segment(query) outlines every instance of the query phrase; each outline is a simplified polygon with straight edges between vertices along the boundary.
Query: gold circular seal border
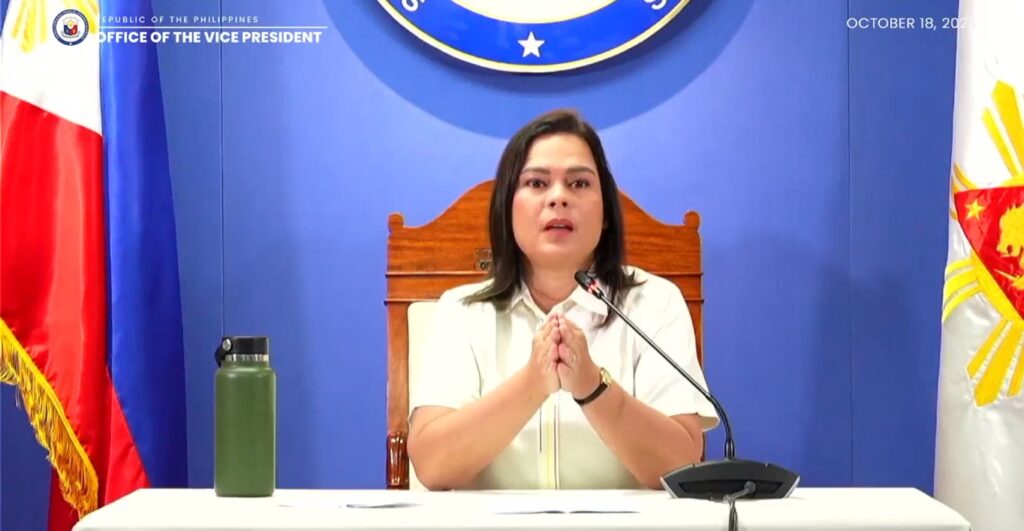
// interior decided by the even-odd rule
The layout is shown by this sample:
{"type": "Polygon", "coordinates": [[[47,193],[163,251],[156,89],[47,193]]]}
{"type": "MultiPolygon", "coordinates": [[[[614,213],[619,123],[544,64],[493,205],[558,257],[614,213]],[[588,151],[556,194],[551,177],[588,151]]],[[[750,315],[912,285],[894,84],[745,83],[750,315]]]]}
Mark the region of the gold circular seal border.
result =
{"type": "Polygon", "coordinates": [[[565,63],[542,65],[523,65],[493,61],[477,57],[454,48],[436,39],[420,29],[403,15],[386,0],[378,0],[379,4],[399,23],[407,30],[415,35],[422,41],[452,57],[479,66],[500,71],[518,73],[549,73],[570,70],[594,64],[618,55],[638,45],[660,30],[672,20],[689,4],[690,0],[683,0],[653,26],[634,38],[612,49],[587,58],[565,63]]]}

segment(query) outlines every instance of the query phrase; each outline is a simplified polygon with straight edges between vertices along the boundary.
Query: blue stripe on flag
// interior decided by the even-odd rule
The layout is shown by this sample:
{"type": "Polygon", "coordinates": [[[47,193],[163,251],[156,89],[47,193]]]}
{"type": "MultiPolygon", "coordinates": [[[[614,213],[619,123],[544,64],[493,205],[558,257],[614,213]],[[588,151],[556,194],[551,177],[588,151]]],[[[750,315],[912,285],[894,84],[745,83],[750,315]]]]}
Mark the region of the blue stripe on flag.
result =
{"type": "MultiPolygon", "coordinates": [[[[109,240],[110,338],[109,363],[113,384],[152,487],[187,486],[187,453],[184,360],[175,221],[167,152],[166,135],[156,50],[153,44],[101,44],[101,95],[109,240]]],[[[149,0],[100,0],[101,14],[148,16],[153,12],[149,0]]]]}
{"type": "Polygon", "coordinates": [[[6,16],[7,10],[8,10],[9,0],[0,0],[0,35],[4,34],[3,33],[3,27],[6,16]]]}

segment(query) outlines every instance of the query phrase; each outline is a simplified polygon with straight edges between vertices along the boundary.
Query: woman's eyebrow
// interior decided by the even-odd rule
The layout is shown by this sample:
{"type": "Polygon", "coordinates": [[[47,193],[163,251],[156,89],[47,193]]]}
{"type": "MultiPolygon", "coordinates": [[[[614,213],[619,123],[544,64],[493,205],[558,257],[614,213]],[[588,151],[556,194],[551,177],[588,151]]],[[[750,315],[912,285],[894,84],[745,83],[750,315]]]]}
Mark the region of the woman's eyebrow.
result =
{"type": "MultiPolygon", "coordinates": [[[[550,175],[551,171],[549,168],[540,166],[528,166],[521,171],[520,175],[528,173],[536,173],[544,175],[550,175]]],[[[567,168],[566,173],[586,173],[596,175],[596,171],[591,167],[583,165],[577,165],[575,166],[571,166],[567,168]]]]}
{"type": "Polygon", "coordinates": [[[521,174],[530,173],[538,173],[546,175],[550,175],[551,171],[545,167],[535,166],[530,166],[524,168],[521,172],[521,174]]]}
{"type": "Polygon", "coordinates": [[[596,171],[592,168],[588,166],[584,166],[572,166],[567,169],[567,173],[588,173],[596,176],[596,171]]]}

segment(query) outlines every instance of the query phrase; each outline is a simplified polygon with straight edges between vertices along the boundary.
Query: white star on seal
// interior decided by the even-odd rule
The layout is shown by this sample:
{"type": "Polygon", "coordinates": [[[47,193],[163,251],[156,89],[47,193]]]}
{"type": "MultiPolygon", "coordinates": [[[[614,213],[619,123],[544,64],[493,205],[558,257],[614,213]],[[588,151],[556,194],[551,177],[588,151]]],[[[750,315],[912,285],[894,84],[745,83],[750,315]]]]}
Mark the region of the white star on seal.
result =
{"type": "Polygon", "coordinates": [[[530,55],[533,55],[539,58],[540,56],[540,48],[546,41],[536,39],[533,32],[530,32],[528,38],[524,40],[518,40],[518,43],[523,46],[523,53],[522,57],[526,57],[530,55]]]}

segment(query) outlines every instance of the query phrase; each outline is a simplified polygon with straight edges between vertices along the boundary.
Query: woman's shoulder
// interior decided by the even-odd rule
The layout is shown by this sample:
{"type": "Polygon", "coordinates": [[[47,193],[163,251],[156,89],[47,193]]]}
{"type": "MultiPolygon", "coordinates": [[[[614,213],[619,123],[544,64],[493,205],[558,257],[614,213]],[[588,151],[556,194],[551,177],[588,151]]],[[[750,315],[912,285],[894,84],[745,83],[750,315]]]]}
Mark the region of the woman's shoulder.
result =
{"type": "Polygon", "coordinates": [[[636,285],[633,289],[637,290],[637,292],[649,295],[674,296],[681,296],[681,292],[676,284],[665,278],[645,270],[636,266],[625,266],[624,270],[627,276],[632,275],[633,280],[636,285]]]}
{"type": "Polygon", "coordinates": [[[627,291],[625,300],[626,304],[636,304],[645,308],[664,308],[676,305],[685,305],[683,296],[678,286],[670,280],[635,266],[625,266],[626,276],[632,275],[634,286],[627,291]]]}
{"type": "Polygon", "coordinates": [[[439,298],[439,303],[454,304],[459,306],[474,307],[482,305],[490,305],[489,303],[477,302],[466,302],[467,298],[479,292],[490,284],[492,281],[488,279],[479,282],[464,284],[451,288],[443,292],[439,298]]]}

